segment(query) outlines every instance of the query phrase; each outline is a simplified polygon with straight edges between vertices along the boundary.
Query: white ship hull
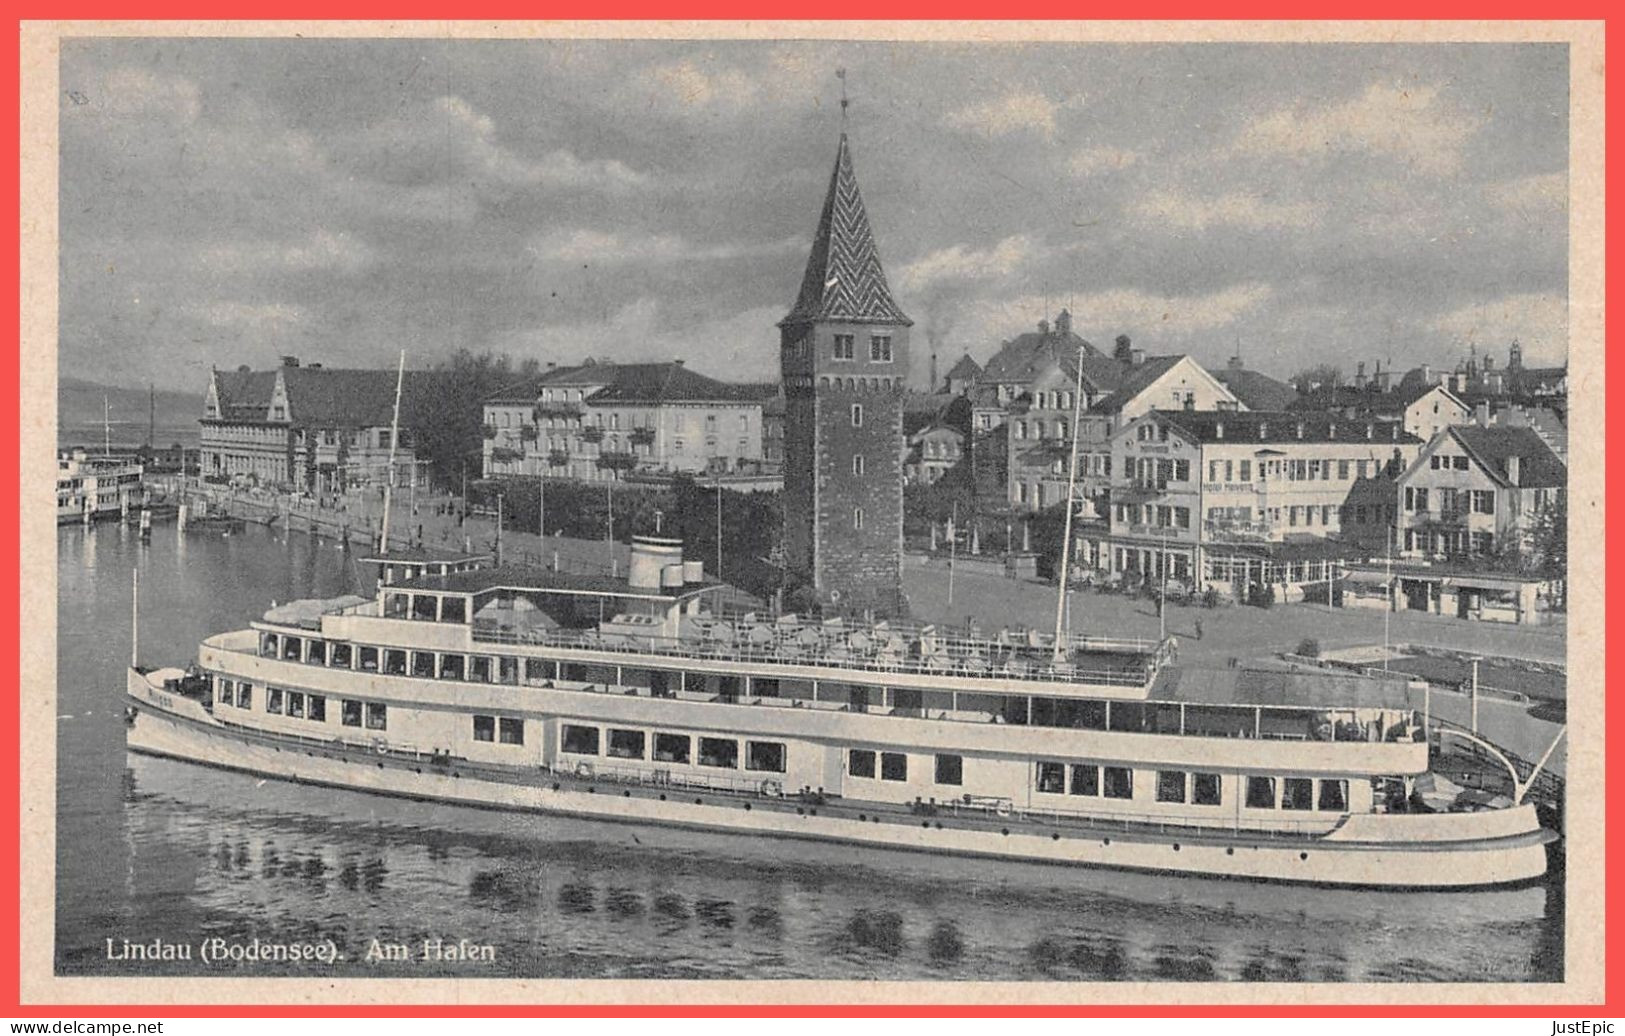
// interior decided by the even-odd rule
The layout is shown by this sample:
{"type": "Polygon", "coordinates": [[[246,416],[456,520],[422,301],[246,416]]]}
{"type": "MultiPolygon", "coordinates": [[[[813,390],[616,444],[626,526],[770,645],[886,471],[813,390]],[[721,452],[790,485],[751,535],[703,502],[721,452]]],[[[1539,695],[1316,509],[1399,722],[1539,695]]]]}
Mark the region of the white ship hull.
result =
{"type": "Polygon", "coordinates": [[[366,748],[253,734],[219,721],[194,700],[167,693],[144,673],[128,671],[132,715],[126,743],[130,750],[275,778],[423,800],[493,808],[831,842],[882,849],[1283,882],[1410,889],[1470,888],[1511,885],[1539,879],[1546,870],[1546,844],[1556,837],[1540,828],[1532,805],[1479,813],[1423,815],[1354,815],[1325,835],[1291,837],[1221,829],[1164,831],[1044,823],[1040,816],[919,816],[886,804],[847,800],[814,805],[778,795],[624,785],[607,777],[577,777],[536,768],[475,766],[459,760],[438,764],[389,752],[369,754],[366,748]]]}

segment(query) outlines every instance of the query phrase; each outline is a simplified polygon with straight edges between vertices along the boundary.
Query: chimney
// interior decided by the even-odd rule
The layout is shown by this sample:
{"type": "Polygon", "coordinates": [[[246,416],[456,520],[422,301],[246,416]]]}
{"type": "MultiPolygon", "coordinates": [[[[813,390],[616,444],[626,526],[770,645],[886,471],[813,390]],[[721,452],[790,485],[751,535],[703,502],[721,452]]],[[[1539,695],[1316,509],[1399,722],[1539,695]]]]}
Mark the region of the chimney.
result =
{"type": "Polygon", "coordinates": [[[1138,366],[1142,365],[1145,359],[1145,353],[1143,349],[1135,348],[1130,350],[1130,361],[1133,366],[1138,366]]]}
{"type": "Polygon", "coordinates": [[[1258,426],[1259,440],[1262,441],[1267,440],[1269,427],[1267,422],[1261,421],[1258,426]]]}
{"type": "Polygon", "coordinates": [[[930,355],[929,374],[929,391],[933,393],[938,392],[938,358],[937,354],[934,350],[930,355]]]}
{"type": "Polygon", "coordinates": [[[1366,435],[1366,439],[1370,440],[1374,439],[1374,423],[1368,421],[1365,427],[1366,435]]]}
{"type": "Polygon", "coordinates": [[[1375,375],[1375,382],[1378,393],[1386,393],[1390,391],[1392,380],[1392,372],[1388,370],[1383,370],[1379,369],[1375,375]]]}
{"type": "Polygon", "coordinates": [[[1221,421],[1215,423],[1214,428],[1214,433],[1215,439],[1222,440],[1224,437],[1224,423],[1221,421]]]}
{"type": "Polygon", "coordinates": [[[1509,482],[1515,487],[1520,486],[1520,457],[1513,455],[1506,458],[1505,463],[1506,476],[1509,482]]]}
{"type": "Polygon", "coordinates": [[[296,356],[288,355],[283,355],[281,359],[282,366],[286,368],[299,368],[300,362],[296,356]]]}
{"type": "Polygon", "coordinates": [[[1070,335],[1072,328],[1072,318],[1070,313],[1067,309],[1063,309],[1057,317],[1055,324],[1055,330],[1057,334],[1064,336],[1070,335]]]}
{"type": "Polygon", "coordinates": [[[1421,379],[1424,385],[1428,385],[1433,384],[1433,376],[1430,364],[1423,364],[1420,369],[1421,371],[1421,379]]]}
{"type": "Polygon", "coordinates": [[[1335,440],[1337,436],[1337,426],[1334,420],[1328,424],[1328,440],[1335,440]]]}
{"type": "Polygon", "coordinates": [[[1238,355],[1233,355],[1228,362],[1229,369],[1236,370],[1243,369],[1242,358],[1238,355]]]}
{"type": "Polygon", "coordinates": [[[672,361],[675,366],[680,367],[684,367],[687,360],[679,358],[672,361]]]}
{"type": "Polygon", "coordinates": [[[1490,409],[1488,401],[1481,400],[1475,404],[1475,421],[1481,427],[1486,428],[1490,426],[1490,409]]]}
{"type": "Polygon", "coordinates": [[[556,369],[557,365],[556,361],[546,361],[546,369],[550,371],[556,369]]]}
{"type": "Polygon", "coordinates": [[[1116,337],[1113,358],[1124,363],[1132,363],[1132,346],[1130,337],[1126,334],[1121,334],[1116,337]]]}
{"type": "Polygon", "coordinates": [[[1296,425],[1295,430],[1297,439],[1301,440],[1304,438],[1305,430],[1304,422],[1300,421],[1296,425]]]}
{"type": "Polygon", "coordinates": [[[1364,390],[1368,381],[1365,371],[1365,361],[1359,361],[1356,366],[1356,371],[1353,382],[1354,386],[1357,390],[1364,390]]]}
{"type": "Polygon", "coordinates": [[[1050,325],[1048,319],[1041,319],[1038,323],[1038,330],[1041,335],[1048,335],[1050,332],[1050,325]]]}

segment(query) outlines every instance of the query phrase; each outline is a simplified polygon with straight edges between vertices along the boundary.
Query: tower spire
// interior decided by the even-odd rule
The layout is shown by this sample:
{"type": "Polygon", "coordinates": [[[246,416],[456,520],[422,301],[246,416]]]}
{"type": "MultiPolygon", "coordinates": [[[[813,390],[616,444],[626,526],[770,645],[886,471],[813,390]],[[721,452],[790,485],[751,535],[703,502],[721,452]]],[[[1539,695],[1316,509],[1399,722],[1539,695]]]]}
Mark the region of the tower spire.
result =
{"type": "Polygon", "coordinates": [[[841,96],[840,100],[841,116],[840,127],[843,138],[847,129],[847,115],[850,102],[846,90],[846,70],[843,66],[836,70],[837,77],[840,81],[841,96]]]}
{"type": "Polygon", "coordinates": [[[843,132],[798,298],[781,325],[833,319],[873,323],[912,324],[891,295],[854,173],[847,138],[843,132]]]}

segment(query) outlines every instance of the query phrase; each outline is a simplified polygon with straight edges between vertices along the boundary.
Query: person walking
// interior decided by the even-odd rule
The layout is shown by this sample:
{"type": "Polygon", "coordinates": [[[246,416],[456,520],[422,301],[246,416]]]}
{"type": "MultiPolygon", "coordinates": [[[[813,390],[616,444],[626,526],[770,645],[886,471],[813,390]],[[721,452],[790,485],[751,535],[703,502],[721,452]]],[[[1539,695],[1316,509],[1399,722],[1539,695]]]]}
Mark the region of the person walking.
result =
{"type": "Polygon", "coordinates": [[[1201,641],[1203,637],[1203,626],[1200,619],[1196,619],[1194,622],[1194,631],[1196,640],[1201,641]]]}

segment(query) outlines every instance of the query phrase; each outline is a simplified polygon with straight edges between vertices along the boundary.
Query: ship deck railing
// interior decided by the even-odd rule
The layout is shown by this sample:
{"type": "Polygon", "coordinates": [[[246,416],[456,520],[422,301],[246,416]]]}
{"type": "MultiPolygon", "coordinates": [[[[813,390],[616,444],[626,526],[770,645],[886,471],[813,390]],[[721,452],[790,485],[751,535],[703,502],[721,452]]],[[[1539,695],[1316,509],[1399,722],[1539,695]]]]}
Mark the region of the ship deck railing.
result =
{"type": "MultiPolygon", "coordinates": [[[[473,639],[478,642],[594,651],[599,652],[871,672],[1058,683],[1076,683],[1143,688],[1154,678],[1160,657],[1155,648],[1135,648],[1135,661],[1119,666],[1096,667],[1036,660],[1032,652],[1046,650],[1015,642],[942,640],[937,651],[918,654],[854,646],[848,640],[743,640],[712,637],[667,637],[602,633],[598,631],[506,627],[477,623],[473,627],[473,639]]],[[[1093,646],[1073,649],[1102,652],[1093,646]]]]}

